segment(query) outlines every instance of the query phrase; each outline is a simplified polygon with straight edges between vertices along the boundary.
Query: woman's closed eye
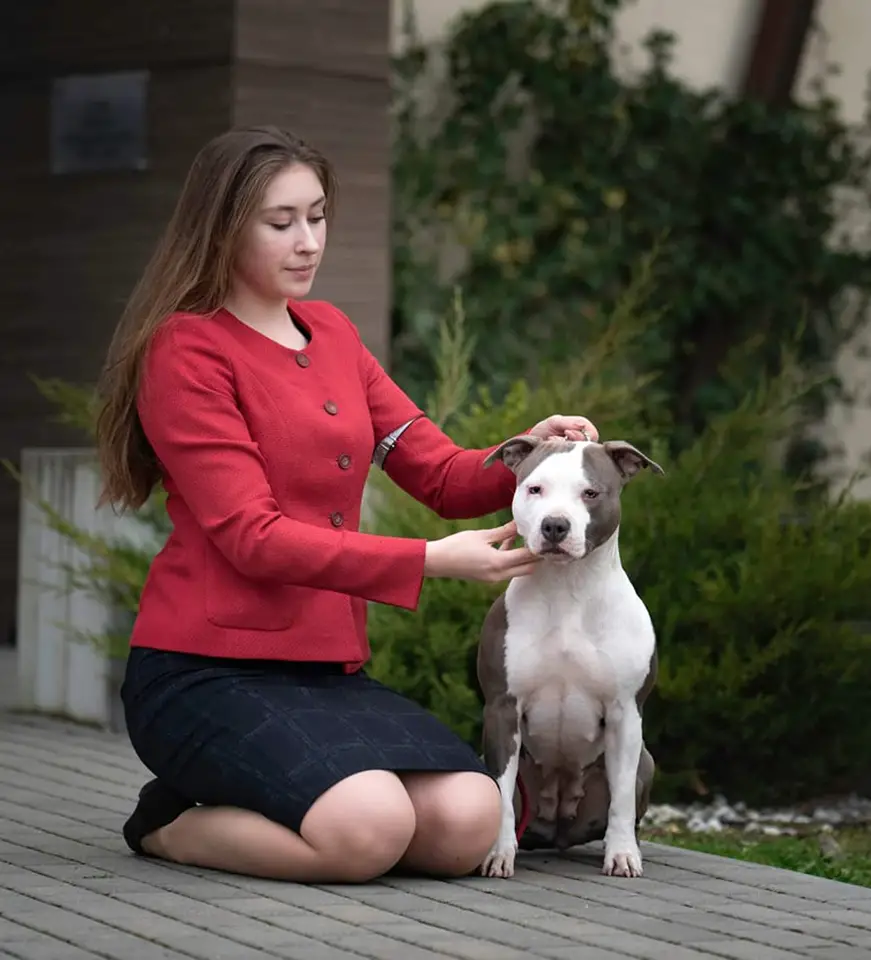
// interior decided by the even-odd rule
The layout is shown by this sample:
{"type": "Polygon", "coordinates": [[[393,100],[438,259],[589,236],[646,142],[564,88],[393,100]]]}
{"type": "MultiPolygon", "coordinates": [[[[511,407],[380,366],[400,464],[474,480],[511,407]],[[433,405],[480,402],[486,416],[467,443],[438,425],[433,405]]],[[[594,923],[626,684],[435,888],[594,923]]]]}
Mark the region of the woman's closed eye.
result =
{"type": "MultiPolygon", "coordinates": [[[[293,222],[277,223],[270,224],[275,230],[284,231],[293,226],[293,222]]],[[[308,218],[308,222],[311,224],[316,224],[325,220],[325,215],[320,215],[320,216],[308,218]]]]}

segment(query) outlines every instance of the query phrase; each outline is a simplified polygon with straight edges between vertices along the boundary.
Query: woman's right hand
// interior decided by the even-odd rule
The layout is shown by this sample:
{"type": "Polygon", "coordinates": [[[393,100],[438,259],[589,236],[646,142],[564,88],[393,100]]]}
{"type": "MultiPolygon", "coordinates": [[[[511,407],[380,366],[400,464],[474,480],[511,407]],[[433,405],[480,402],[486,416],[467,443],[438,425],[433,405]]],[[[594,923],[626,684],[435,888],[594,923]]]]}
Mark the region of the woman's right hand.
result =
{"type": "Polygon", "coordinates": [[[541,560],[524,547],[516,548],[509,547],[517,535],[516,524],[513,520],[503,526],[486,530],[470,530],[457,533],[436,541],[427,542],[424,569],[424,577],[453,578],[489,582],[496,582],[530,574],[541,560]]]}

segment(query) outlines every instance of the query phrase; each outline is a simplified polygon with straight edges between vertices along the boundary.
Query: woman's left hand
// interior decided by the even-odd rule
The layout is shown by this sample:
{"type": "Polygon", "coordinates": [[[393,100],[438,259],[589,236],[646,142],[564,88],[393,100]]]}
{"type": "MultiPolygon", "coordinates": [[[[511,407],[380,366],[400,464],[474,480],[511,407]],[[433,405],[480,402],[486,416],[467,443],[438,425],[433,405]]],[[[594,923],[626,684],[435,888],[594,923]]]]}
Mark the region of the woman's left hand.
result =
{"type": "Polygon", "coordinates": [[[530,430],[530,434],[541,439],[561,438],[572,441],[598,441],[598,430],[590,420],[582,416],[571,416],[555,414],[538,423],[530,430]]]}

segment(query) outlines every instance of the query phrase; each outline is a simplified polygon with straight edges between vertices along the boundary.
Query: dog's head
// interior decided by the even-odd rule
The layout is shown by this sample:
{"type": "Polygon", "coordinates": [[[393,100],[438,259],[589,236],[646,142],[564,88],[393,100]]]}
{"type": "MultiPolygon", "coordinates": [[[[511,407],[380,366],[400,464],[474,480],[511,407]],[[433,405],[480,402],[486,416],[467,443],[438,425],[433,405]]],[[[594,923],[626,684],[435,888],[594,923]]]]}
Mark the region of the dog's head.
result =
{"type": "Polygon", "coordinates": [[[620,495],[625,484],[641,470],[649,467],[657,474],[664,474],[662,467],[625,441],[591,442],[573,442],[560,439],[543,440],[523,434],[507,440],[487,457],[486,465],[499,459],[516,474],[517,482],[512,509],[519,533],[532,553],[563,562],[582,558],[610,539],[620,524],[620,495]]]}

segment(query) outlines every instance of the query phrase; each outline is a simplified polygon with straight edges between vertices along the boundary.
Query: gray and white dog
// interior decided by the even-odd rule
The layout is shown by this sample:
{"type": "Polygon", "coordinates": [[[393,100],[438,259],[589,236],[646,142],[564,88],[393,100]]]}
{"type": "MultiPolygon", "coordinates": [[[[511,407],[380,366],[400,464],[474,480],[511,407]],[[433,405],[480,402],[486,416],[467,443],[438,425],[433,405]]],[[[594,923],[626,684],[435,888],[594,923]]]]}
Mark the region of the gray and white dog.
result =
{"type": "Polygon", "coordinates": [[[532,553],[544,558],[533,574],[512,580],[485,617],[478,649],[478,676],[484,697],[484,754],[486,766],[498,780],[502,798],[502,820],[499,836],[481,868],[486,876],[512,877],[517,849],[515,802],[519,774],[528,796],[531,818],[523,845],[564,848],[604,838],[604,874],[631,877],[643,874],[636,827],[648,804],[655,765],[642,739],[642,707],[656,680],[656,642],[651,617],[622,566],[618,546],[622,488],[644,467],[662,475],[663,469],[629,443],[546,440],[524,435],[509,439],[490,455],[488,463],[500,458],[518,478],[512,509],[519,533],[532,553]]]}

